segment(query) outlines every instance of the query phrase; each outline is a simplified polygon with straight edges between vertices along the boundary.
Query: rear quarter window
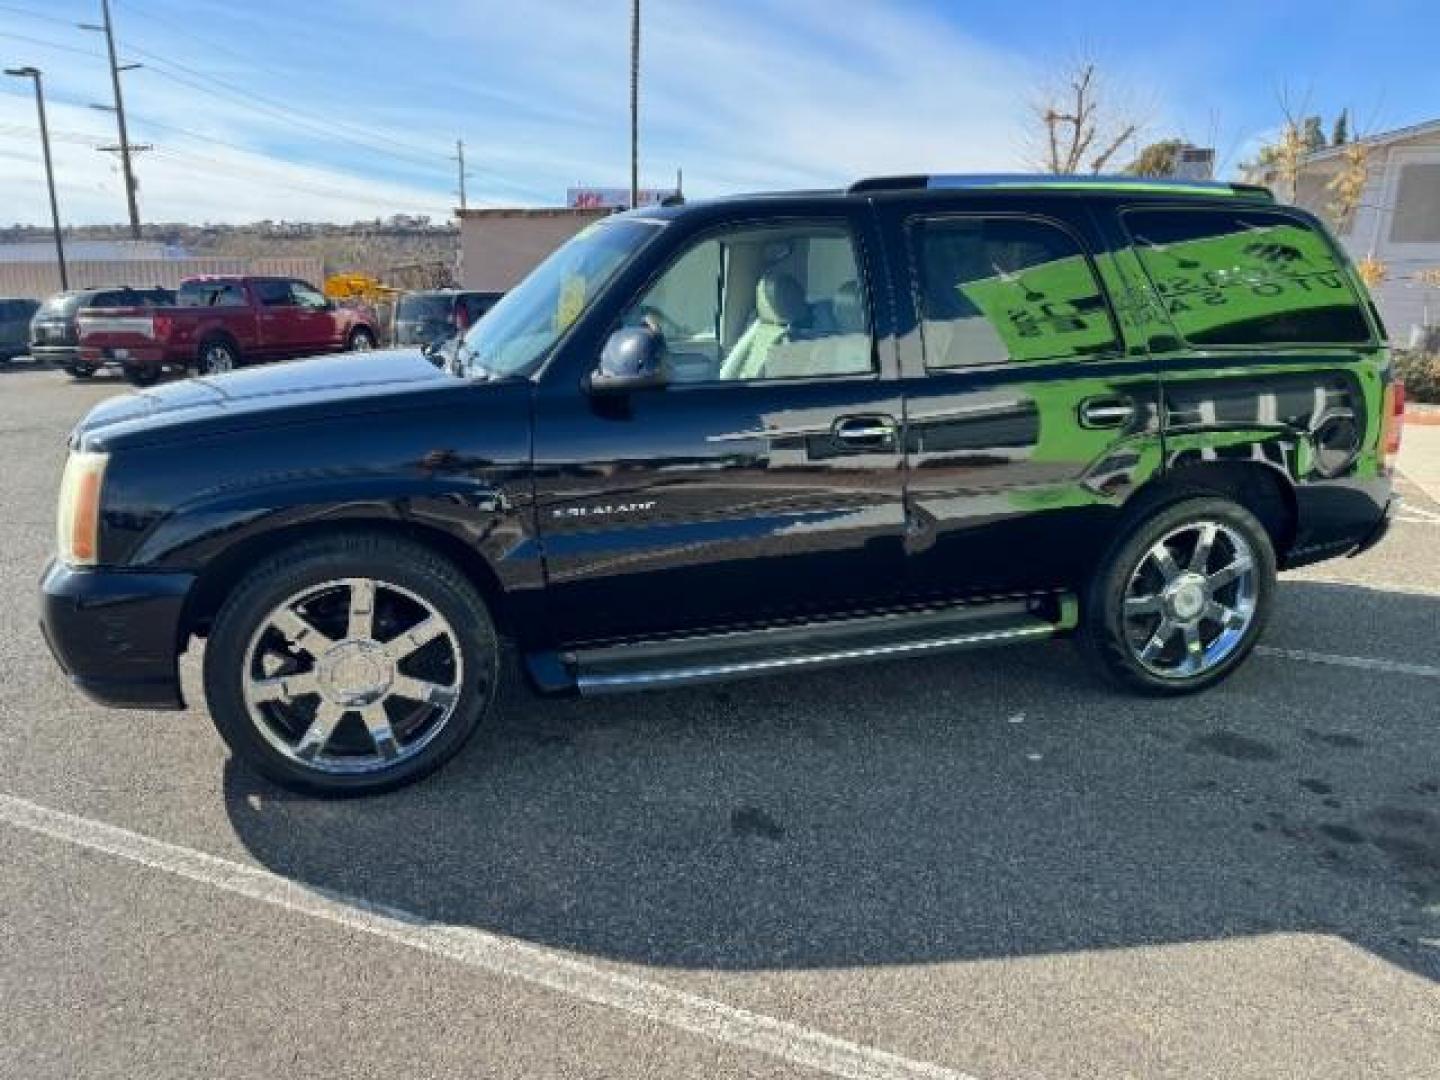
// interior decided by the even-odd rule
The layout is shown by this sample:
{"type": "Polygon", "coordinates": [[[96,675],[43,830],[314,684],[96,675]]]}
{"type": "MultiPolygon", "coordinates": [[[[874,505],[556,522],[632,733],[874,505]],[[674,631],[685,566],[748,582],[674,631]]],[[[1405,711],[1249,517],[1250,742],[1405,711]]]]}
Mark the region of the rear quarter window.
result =
{"type": "Polygon", "coordinates": [[[1328,238],[1304,219],[1274,211],[1218,208],[1180,208],[1126,211],[1122,216],[1140,261],[1183,340],[1198,346],[1231,346],[1357,344],[1371,341],[1371,330],[1347,270],[1328,238]]]}

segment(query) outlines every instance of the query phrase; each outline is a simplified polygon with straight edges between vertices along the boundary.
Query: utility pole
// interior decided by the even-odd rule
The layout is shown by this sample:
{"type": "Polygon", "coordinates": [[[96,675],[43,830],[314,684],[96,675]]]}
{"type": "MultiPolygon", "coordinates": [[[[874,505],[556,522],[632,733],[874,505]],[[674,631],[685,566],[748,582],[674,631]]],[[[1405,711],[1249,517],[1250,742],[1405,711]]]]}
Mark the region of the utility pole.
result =
{"type": "Polygon", "coordinates": [[[61,290],[66,291],[69,287],[53,169],[44,101],[41,71],[33,66],[5,70],[6,75],[32,78],[34,86],[52,219],[52,223],[61,290]]]}
{"type": "Polygon", "coordinates": [[[148,147],[132,147],[128,138],[120,76],[120,72],[140,68],[139,64],[120,65],[117,60],[109,0],[101,0],[103,25],[79,24],[79,28],[104,33],[106,38],[114,98],[113,110],[107,107],[97,106],[108,111],[114,111],[117,117],[119,139],[118,150],[121,158],[132,239],[138,240],[142,237],[136,192],[136,183],[132,165],[132,150],[148,149],[148,147]]]}
{"type": "Polygon", "coordinates": [[[463,140],[457,139],[455,159],[458,163],[458,179],[459,183],[458,190],[460,209],[463,211],[467,209],[466,175],[463,140]]]}
{"type": "Polygon", "coordinates": [[[635,209],[639,199],[638,138],[638,94],[640,51],[640,0],[632,0],[631,19],[630,137],[630,208],[635,209]]]}

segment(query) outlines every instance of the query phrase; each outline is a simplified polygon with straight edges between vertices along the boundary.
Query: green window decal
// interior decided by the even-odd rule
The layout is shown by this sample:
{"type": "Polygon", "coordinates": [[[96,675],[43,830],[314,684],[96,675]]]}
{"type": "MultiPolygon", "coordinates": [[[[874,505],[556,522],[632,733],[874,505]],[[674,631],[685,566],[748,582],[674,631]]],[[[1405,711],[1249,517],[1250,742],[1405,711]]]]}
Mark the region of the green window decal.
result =
{"type": "Polygon", "coordinates": [[[1128,212],[1124,217],[1140,258],[1177,330],[1190,344],[1203,345],[1322,344],[1367,342],[1371,335],[1346,269],[1325,237],[1300,219],[1265,211],[1188,209],[1128,212]]]}
{"type": "Polygon", "coordinates": [[[1046,222],[1017,218],[935,218],[919,223],[914,232],[922,321],[927,367],[944,368],[1083,357],[1117,349],[1115,329],[1100,286],[1082,249],[1067,232],[1046,222]]]}

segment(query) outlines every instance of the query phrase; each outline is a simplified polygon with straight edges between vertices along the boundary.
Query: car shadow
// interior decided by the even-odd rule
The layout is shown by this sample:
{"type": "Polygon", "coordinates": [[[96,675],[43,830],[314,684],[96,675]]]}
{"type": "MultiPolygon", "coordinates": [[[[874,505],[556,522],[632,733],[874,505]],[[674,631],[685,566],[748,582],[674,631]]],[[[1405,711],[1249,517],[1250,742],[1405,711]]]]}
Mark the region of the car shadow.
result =
{"type": "MultiPolygon", "coordinates": [[[[1182,700],[1135,699],[1096,683],[1072,648],[1054,644],[595,701],[545,701],[508,691],[503,711],[454,763],[426,782],[381,798],[332,802],[290,796],[230,762],[224,779],[228,811],[239,837],[265,866],[299,883],[547,945],[644,965],[739,970],[924,963],[1201,941],[1294,931],[1335,934],[1437,980],[1440,901],[1440,737],[1433,679],[1256,656],[1220,689],[1182,700]]],[[[1440,598],[1289,581],[1271,637],[1324,649],[1328,626],[1440,625],[1440,598]]]]}

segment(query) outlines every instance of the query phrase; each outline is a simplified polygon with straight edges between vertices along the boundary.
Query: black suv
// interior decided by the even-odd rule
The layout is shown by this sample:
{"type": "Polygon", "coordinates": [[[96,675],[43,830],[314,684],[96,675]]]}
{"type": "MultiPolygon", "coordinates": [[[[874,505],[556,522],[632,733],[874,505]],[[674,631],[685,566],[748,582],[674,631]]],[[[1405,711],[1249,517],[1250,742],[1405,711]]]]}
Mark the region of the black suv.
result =
{"type": "Polygon", "coordinates": [[[252,766],[284,785],[324,793],[374,791],[416,779],[454,755],[492,707],[507,640],[536,690],[590,695],[1076,634],[1106,672],[1138,691],[1171,695],[1210,687],[1239,666],[1266,625],[1280,569],[1364,550],[1386,529],[1401,402],[1375,309],[1346,258],[1314,218],[1248,186],[937,176],[865,180],[846,190],[741,197],[619,214],[588,227],[515,288],[434,365],[411,350],[331,358],[180,383],[101,403],[74,431],[60,499],[58,556],[43,578],[45,632],[63,667],[92,698],[114,705],[182,708],[177,654],[203,636],[205,696],[221,735],[252,766]]]}
{"type": "Polygon", "coordinates": [[[35,314],[30,324],[30,356],[58,364],[77,379],[90,378],[98,369],[96,365],[80,360],[78,321],[80,311],[90,308],[164,307],[174,304],[176,295],[173,290],[157,286],[111,286],[61,292],[48,298],[35,314]]]}

